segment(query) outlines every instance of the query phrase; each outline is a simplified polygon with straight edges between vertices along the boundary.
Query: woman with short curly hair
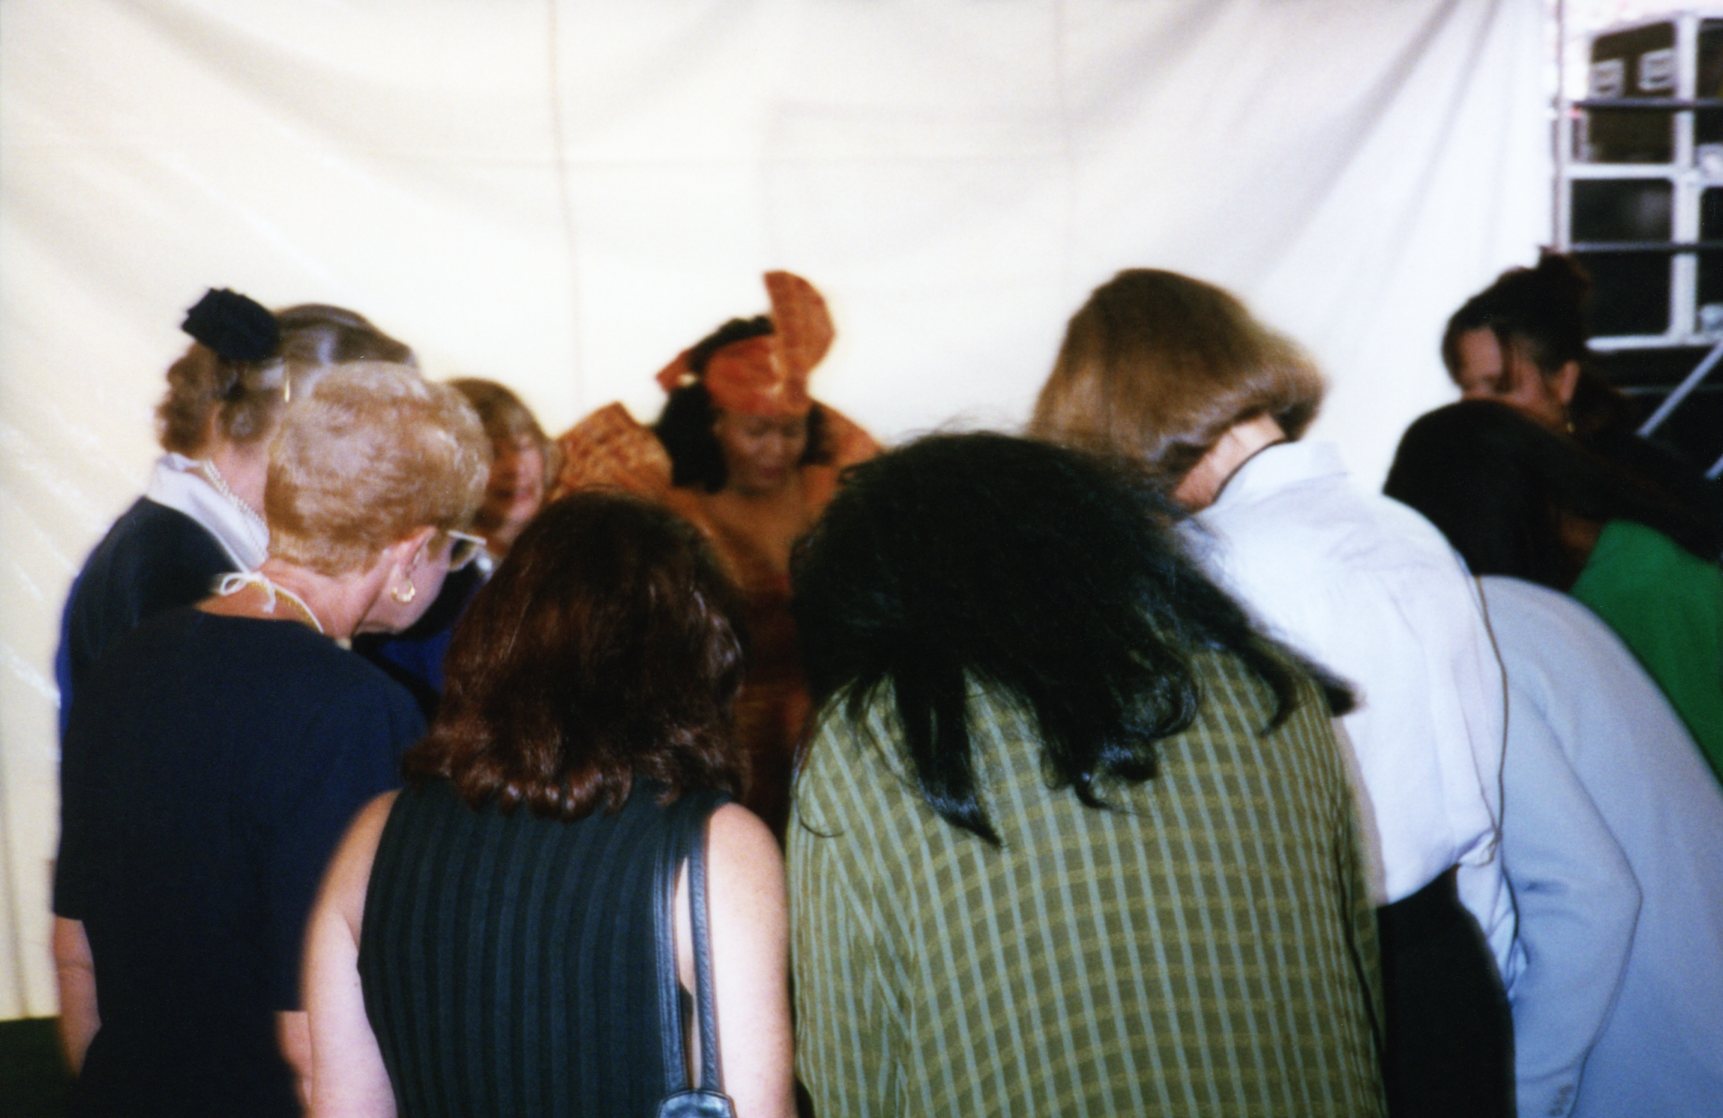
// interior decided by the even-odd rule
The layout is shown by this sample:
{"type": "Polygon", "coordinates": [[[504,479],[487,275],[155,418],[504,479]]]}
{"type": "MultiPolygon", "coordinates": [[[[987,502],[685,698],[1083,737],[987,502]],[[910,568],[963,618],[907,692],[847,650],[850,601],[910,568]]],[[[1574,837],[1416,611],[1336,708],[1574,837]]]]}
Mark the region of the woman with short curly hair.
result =
{"type": "Polygon", "coordinates": [[[556,471],[557,447],[544,434],[535,417],[515,393],[502,383],[480,378],[459,378],[446,382],[472,405],[490,442],[492,457],[483,499],[473,524],[473,533],[483,539],[484,547],[466,569],[451,575],[434,605],[405,633],[362,637],[354,647],[414,693],[428,721],[434,717],[443,689],[445,659],[455,627],[475,594],[544,503],[547,483],[556,471]]]}

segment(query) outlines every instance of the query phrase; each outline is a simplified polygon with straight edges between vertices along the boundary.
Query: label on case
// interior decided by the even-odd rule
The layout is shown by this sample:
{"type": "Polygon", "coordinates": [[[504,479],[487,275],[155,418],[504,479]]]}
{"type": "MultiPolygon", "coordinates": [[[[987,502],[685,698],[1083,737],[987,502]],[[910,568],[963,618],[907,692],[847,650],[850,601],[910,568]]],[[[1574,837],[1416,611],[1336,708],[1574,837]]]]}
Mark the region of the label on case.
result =
{"type": "Polygon", "coordinates": [[[1677,56],[1674,48],[1670,47],[1646,52],[1639,57],[1636,69],[1637,87],[1646,92],[1661,92],[1675,89],[1677,74],[1677,56]]]}
{"type": "Polygon", "coordinates": [[[1623,95],[1625,88],[1625,63],[1623,59],[1615,58],[1592,63],[1589,76],[1589,95],[1593,98],[1616,98],[1623,95]]]}

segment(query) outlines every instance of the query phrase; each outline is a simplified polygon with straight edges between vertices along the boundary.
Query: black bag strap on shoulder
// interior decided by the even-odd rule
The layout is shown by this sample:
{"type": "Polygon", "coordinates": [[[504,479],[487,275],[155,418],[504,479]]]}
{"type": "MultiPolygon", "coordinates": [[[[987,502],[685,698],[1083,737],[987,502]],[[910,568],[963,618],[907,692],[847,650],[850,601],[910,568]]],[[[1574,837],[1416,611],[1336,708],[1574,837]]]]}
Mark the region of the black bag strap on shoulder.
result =
{"type": "Polygon", "coordinates": [[[668,1093],[657,1111],[657,1118],[736,1118],[733,1103],[723,1091],[720,1048],[711,957],[707,887],[706,830],[712,812],[724,802],[722,797],[691,793],[672,806],[672,831],[659,864],[659,885],[655,907],[661,1019],[668,1093]],[[696,1014],[701,1042],[701,1066],[699,1086],[689,1087],[675,947],[674,901],[677,872],[685,859],[687,865],[695,975],[696,1014]]]}
{"type": "Polygon", "coordinates": [[[688,864],[692,935],[696,968],[697,1008],[701,1041],[701,1087],[723,1094],[721,1054],[710,943],[710,924],[707,887],[706,828],[703,820],[689,855],[688,864]]]}

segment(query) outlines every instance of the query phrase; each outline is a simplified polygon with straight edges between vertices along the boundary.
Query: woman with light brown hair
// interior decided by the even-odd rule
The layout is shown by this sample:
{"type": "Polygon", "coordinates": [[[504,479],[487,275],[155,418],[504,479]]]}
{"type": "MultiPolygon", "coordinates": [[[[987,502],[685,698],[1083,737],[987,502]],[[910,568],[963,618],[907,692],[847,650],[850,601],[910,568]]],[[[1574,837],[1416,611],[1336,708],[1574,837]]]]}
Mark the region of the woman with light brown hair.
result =
{"type": "Polygon", "coordinates": [[[78,684],[112,643],[153,614],[205,598],[221,573],[256,568],[265,558],[268,540],[262,505],[269,442],[292,395],[305,393],[320,372],[340,363],[367,360],[413,363],[411,350],[354,312],[339,307],[307,304],[272,312],[247,297],[227,290],[211,290],[189,311],[183,327],[195,342],[167,370],[167,390],[155,413],[162,450],[145,493],[112,527],[88,558],[68,597],[55,669],[61,693],[62,731],[78,684]]]}
{"type": "Polygon", "coordinates": [[[1387,1004],[1386,1080],[1392,1114],[1508,1114],[1511,1084],[1509,1024],[1498,972],[1514,967],[1512,909],[1496,853],[1503,732],[1501,680],[1472,580],[1439,533],[1410,510],[1353,485],[1333,447],[1300,440],[1322,401],[1322,376],[1295,343],[1255,319],[1236,297],[1213,285],[1167,271],[1129,270],[1097,289],[1072,319],[1052,374],[1040,394],[1030,431],[1038,436],[1135,458],[1188,513],[1186,538],[1215,579],[1235,594],[1267,632],[1356,685],[1360,705],[1338,722],[1357,762],[1366,836],[1373,841],[1387,1004]]]}
{"type": "Polygon", "coordinates": [[[1032,431],[1106,453],[1129,455],[1166,483],[1184,483],[1216,446],[1245,436],[1233,429],[1246,421],[1265,431],[1270,421],[1288,441],[1301,437],[1318,412],[1326,388],[1320,372],[1297,344],[1254,319],[1244,305],[1224,290],[1171,272],[1132,269],[1102,287],[1072,316],[1053,371],[1038,397],[1032,431]]]}
{"type": "Polygon", "coordinates": [[[535,416],[515,392],[499,382],[482,378],[462,377],[447,382],[467,399],[478,415],[492,446],[492,465],[480,511],[474,523],[475,533],[486,538],[487,568],[498,562],[545,502],[550,481],[557,476],[560,460],[557,445],[547,437],[535,416]]]}
{"type": "Polygon", "coordinates": [[[479,502],[489,456],[477,421],[461,396],[400,365],[361,363],[319,370],[308,393],[296,394],[273,441],[264,489],[271,553],[257,571],[229,573],[213,598],[152,617],[112,646],[79,690],[62,753],[62,828],[55,882],[55,954],[60,978],[61,1022],[78,1114],[298,1115],[291,1063],[305,1059],[306,1026],[298,991],[300,948],[317,881],[347,822],[366,800],[397,783],[400,754],[423,728],[409,695],[343,646],[355,633],[400,630],[413,622],[475,545],[463,532],[479,502]]]}

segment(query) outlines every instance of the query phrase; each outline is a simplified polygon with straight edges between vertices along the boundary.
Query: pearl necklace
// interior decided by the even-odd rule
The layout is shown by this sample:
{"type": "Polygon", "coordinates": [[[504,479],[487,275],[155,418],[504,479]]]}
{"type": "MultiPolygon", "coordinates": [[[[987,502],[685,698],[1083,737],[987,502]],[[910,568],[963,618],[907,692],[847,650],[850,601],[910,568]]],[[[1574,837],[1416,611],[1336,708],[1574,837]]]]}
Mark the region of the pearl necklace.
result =
{"type": "Polygon", "coordinates": [[[259,513],[233,491],[212,460],[200,460],[198,464],[203,475],[213,488],[240,513],[247,532],[251,536],[259,554],[266,554],[269,535],[266,521],[259,513]]]}
{"type": "Polygon", "coordinates": [[[257,586],[266,596],[265,613],[274,614],[277,595],[287,599],[298,608],[320,635],[325,634],[325,629],[319,618],[304,599],[291,590],[274,582],[260,571],[230,573],[223,576],[217,586],[217,593],[224,597],[229,596],[249,586],[257,586]]]}

